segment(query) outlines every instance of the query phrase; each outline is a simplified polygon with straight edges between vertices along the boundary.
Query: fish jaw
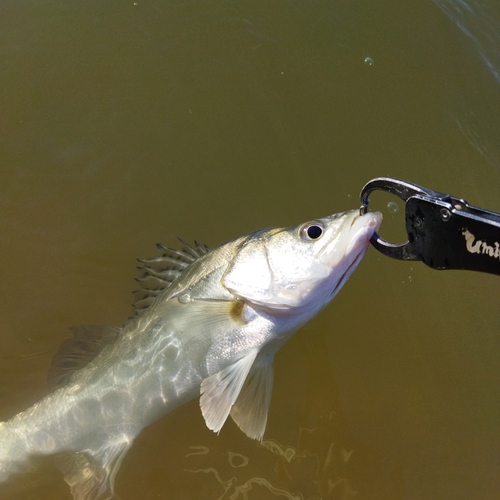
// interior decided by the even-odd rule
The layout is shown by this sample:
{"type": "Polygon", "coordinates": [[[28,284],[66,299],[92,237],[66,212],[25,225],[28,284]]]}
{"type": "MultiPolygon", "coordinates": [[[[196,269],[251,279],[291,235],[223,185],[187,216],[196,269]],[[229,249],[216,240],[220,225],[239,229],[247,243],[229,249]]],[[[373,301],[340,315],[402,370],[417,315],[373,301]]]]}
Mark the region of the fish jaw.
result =
{"type": "Polygon", "coordinates": [[[307,316],[306,320],[318,312],[327,302],[333,298],[347,280],[359,263],[369,246],[371,237],[381,224],[382,216],[379,212],[369,212],[361,216],[358,210],[352,210],[306,223],[294,228],[276,229],[260,232],[249,238],[230,264],[221,282],[233,295],[254,307],[276,315],[293,315],[298,314],[307,316]],[[316,238],[309,238],[306,231],[312,224],[321,229],[321,235],[316,238]]]}
{"type": "Polygon", "coordinates": [[[342,253],[341,247],[333,252],[329,252],[328,247],[320,258],[332,270],[327,281],[329,286],[333,285],[327,300],[330,300],[335,296],[349,278],[360,262],[370,245],[370,239],[380,226],[382,221],[382,214],[379,212],[369,212],[363,215],[357,216],[357,210],[355,210],[352,219],[347,219],[346,224],[348,233],[342,242],[345,249],[342,253]]]}

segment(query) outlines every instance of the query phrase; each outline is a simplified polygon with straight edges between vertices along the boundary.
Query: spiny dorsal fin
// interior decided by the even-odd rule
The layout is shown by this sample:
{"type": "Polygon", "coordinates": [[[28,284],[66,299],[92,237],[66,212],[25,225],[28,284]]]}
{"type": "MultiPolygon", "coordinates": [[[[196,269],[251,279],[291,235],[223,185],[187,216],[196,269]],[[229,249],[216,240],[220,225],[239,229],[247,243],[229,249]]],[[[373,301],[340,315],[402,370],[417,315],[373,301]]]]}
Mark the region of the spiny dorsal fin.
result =
{"type": "Polygon", "coordinates": [[[182,249],[173,249],[160,244],[156,245],[159,251],[156,257],[145,259],[140,258],[136,259],[142,264],[136,268],[139,270],[139,275],[136,280],[142,288],[133,291],[134,295],[134,300],[133,304],[134,310],[133,318],[138,315],[148,308],[155,300],[158,294],[167,288],[181,275],[185,268],[210,251],[207,246],[195,240],[194,245],[190,245],[182,239],[178,238],[182,245],[182,249]]]}
{"type": "Polygon", "coordinates": [[[120,333],[120,329],[109,325],[83,325],[70,327],[70,331],[73,335],[64,341],[55,355],[49,370],[48,379],[49,386],[54,389],[62,386],[69,382],[74,372],[82,368],[98,355],[105,346],[114,342],[120,333]]]}

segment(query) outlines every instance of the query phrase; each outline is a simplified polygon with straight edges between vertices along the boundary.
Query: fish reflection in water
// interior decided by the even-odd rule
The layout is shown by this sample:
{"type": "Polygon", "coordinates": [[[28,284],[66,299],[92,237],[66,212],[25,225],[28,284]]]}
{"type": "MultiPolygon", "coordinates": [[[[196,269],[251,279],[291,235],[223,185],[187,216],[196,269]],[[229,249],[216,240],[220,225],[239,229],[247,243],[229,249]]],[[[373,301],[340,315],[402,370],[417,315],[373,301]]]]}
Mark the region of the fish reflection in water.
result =
{"type": "MultiPolygon", "coordinates": [[[[273,485],[270,481],[262,477],[254,477],[243,482],[239,480],[239,477],[234,476],[228,479],[223,479],[216,468],[211,467],[207,468],[202,468],[194,470],[188,469],[184,471],[199,474],[205,474],[212,475],[222,490],[222,495],[218,496],[216,500],[244,498],[249,498],[249,493],[256,490],[259,487],[263,488],[275,496],[280,496],[294,500],[301,500],[302,496],[297,496],[286,490],[273,485]]],[[[232,452],[228,452],[227,457],[229,465],[234,468],[241,468],[249,465],[249,458],[241,454],[232,452]]],[[[209,450],[206,448],[208,454],[209,450]]],[[[210,497],[215,499],[217,497],[210,497]]]]}
{"type": "MultiPolygon", "coordinates": [[[[273,439],[264,440],[256,445],[262,452],[276,456],[274,467],[267,469],[269,477],[259,476],[250,477],[245,469],[252,460],[258,460],[258,451],[254,459],[233,451],[227,451],[221,461],[220,454],[211,455],[208,446],[191,446],[190,451],[185,455],[187,467],[198,468],[185,468],[184,472],[203,476],[198,484],[198,489],[192,499],[207,498],[220,500],[253,499],[279,497],[293,500],[348,499],[357,498],[359,491],[355,490],[351,483],[349,466],[355,450],[346,450],[332,441],[329,445],[326,457],[318,450],[317,444],[325,438],[321,431],[310,429],[301,429],[298,448],[284,445],[273,439]]],[[[259,468],[261,473],[265,472],[266,468],[259,468]]]]}

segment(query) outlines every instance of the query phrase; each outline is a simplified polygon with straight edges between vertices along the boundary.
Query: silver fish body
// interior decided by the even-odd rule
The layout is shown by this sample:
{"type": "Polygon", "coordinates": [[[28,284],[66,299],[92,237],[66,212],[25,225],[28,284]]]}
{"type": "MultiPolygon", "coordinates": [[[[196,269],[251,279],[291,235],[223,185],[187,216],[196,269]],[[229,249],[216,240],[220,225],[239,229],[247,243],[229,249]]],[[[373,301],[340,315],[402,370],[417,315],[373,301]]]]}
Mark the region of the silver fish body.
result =
{"type": "Polygon", "coordinates": [[[361,216],[358,209],[313,221],[296,227],[262,230],[234,240],[210,251],[201,246],[191,250],[193,263],[172,263],[172,270],[156,271],[154,258],[149,264],[149,275],[174,275],[173,282],[162,291],[151,291],[146,301],[150,305],[124,325],[121,330],[103,326],[112,341],[103,347],[93,360],[66,378],[60,387],[25,411],[0,424],[0,480],[5,480],[9,474],[20,470],[31,455],[58,454],[58,463],[76,500],[108,499],[112,497],[114,479],[123,458],[134,439],[144,427],[191,399],[200,396],[200,407],[207,426],[218,433],[229,415],[250,438],[262,439],[266,425],[272,387],[274,355],[296,330],[321,310],[341,288],[368,249],[370,238],[381,222],[381,215],[374,211],[361,216]]]}

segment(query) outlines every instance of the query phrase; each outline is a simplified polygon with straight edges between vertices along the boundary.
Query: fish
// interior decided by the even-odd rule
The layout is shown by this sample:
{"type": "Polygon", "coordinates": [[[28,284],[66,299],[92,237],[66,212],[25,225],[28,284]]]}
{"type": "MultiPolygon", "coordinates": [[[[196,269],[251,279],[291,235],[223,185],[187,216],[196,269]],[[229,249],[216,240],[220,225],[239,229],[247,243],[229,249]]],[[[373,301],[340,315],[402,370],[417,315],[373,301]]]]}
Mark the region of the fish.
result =
{"type": "Polygon", "coordinates": [[[157,257],[138,260],[140,289],[136,291],[135,312],[120,328],[107,325],[76,327],[55,356],[50,371],[53,391],[29,408],[0,424],[0,482],[26,469],[31,456],[53,455],[75,500],[104,500],[114,497],[114,481],[126,452],[142,429],[190,400],[199,397],[201,413],[208,428],[218,434],[229,416],[250,439],[262,440],[266,427],[273,383],[273,356],[297,330],[320,311],[340,290],[367,251],[372,236],[381,224],[382,216],[378,211],[361,214],[360,210],[351,210],[301,224],[297,227],[264,229],[242,236],[211,250],[199,242],[189,245],[181,239],[182,249],[173,249],[159,244],[157,257]]]}

